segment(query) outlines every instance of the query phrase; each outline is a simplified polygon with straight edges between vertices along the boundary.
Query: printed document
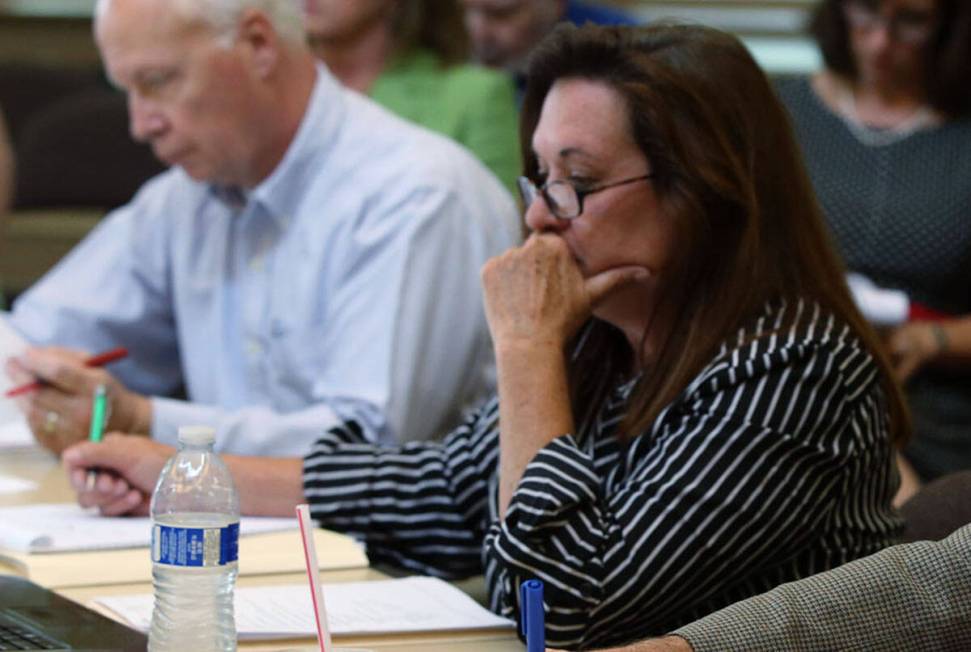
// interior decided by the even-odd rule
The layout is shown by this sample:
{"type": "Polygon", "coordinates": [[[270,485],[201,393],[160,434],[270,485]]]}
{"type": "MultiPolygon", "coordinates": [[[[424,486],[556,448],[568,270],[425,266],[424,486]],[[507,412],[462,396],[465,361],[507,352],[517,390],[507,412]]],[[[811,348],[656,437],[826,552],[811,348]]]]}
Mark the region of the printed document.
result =
{"type": "MultiPolygon", "coordinates": [[[[323,590],[331,635],[338,636],[514,628],[514,623],[487,610],[459,589],[440,579],[427,577],[410,577],[401,579],[325,584],[323,590]]],[[[235,619],[240,639],[283,639],[315,636],[314,610],[308,585],[294,585],[236,588],[235,593],[235,619]]],[[[134,627],[145,631],[149,629],[153,604],[152,594],[97,597],[95,603],[115,613],[134,627]]]]}

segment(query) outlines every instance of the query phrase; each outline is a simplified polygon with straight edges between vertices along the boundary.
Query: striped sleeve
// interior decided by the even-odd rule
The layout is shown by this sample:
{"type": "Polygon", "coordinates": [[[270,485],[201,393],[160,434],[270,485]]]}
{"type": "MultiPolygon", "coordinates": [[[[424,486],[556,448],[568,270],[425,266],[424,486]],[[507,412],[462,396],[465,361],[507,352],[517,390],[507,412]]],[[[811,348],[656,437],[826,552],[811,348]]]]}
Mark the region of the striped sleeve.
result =
{"type": "Polygon", "coordinates": [[[493,399],[442,442],[413,442],[398,448],[382,448],[366,442],[357,424],[350,423],[332,430],[319,440],[304,461],[303,475],[304,489],[314,519],[326,527],[347,533],[365,542],[371,564],[389,564],[418,573],[454,579],[482,573],[481,544],[488,521],[490,491],[494,492],[494,479],[499,450],[496,429],[498,414],[497,400],[493,399]]]}
{"type": "MultiPolygon", "coordinates": [[[[763,336],[750,342],[740,333],[738,347],[727,351],[657,418],[652,431],[632,439],[612,473],[625,473],[622,481],[611,483],[598,475],[593,457],[571,436],[562,436],[542,449],[527,467],[503,521],[494,520],[486,534],[484,556],[493,610],[515,619],[518,614],[518,586],[524,579],[539,578],[545,582],[547,642],[554,647],[584,648],[611,645],[664,632],[672,622],[733,587],[789,562],[811,545],[822,522],[838,501],[849,463],[858,451],[858,431],[871,431],[884,419],[874,365],[845,327],[839,332],[763,336]]],[[[836,324],[823,321],[815,327],[832,330],[836,324]]]]}

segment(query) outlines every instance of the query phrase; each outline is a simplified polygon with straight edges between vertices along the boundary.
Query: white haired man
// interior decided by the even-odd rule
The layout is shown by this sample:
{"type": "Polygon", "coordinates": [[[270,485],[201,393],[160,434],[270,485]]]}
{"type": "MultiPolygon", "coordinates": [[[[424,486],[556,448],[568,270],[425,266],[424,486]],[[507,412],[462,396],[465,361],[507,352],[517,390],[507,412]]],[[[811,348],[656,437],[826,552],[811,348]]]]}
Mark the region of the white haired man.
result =
{"type": "Polygon", "coordinates": [[[299,0],[100,0],[94,32],[109,77],[128,94],[131,133],[173,168],[145,184],[130,203],[109,215],[93,233],[13,306],[11,324],[38,347],[7,363],[7,373],[18,380],[42,379],[44,387],[22,399],[31,427],[41,443],[56,452],[85,436],[92,394],[100,383],[108,385],[111,408],[109,429],[140,433],[171,443],[180,424],[211,424],[217,428],[217,449],[238,453],[300,456],[325,429],[350,417],[363,424],[370,439],[384,443],[443,431],[491,385],[490,349],[478,281],[479,265],[516,241],[518,230],[515,205],[496,179],[458,145],[397,119],[364,98],[343,89],[305,48],[299,0]],[[107,370],[86,367],[85,355],[123,345],[131,355],[107,370]],[[182,391],[188,400],[166,398],[182,391]]]}

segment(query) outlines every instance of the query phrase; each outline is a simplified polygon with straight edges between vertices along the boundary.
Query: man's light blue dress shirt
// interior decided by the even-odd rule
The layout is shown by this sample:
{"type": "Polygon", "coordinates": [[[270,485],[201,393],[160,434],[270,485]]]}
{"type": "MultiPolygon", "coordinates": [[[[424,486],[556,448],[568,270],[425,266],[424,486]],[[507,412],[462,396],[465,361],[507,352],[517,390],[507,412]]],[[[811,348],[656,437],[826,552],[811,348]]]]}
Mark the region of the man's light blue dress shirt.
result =
{"type": "Polygon", "coordinates": [[[325,69],[319,67],[317,84],[297,135],[275,172],[248,192],[196,182],[176,168],[149,181],[129,204],[112,213],[73,251],[15,304],[11,324],[34,344],[66,346],[93,352],[124,345],[132,355],[110,369],[128,387],[153,397],[153,437],[173,444],[178,425],[211,424],[217,428],[217,448],[230,453],[302,456],[325,430],[344,418],[361,422],[375,441],[388,442],[435,437],[456,423],[461,413],[494,386],[494,368],[479,286],[480,265],[518,240],[519,222],[513,200],[492,175],[459,145],[400,120],[360,95],[343,89],[325,69]],[[190,401],[166,398],[182,388],[190,401]]]}

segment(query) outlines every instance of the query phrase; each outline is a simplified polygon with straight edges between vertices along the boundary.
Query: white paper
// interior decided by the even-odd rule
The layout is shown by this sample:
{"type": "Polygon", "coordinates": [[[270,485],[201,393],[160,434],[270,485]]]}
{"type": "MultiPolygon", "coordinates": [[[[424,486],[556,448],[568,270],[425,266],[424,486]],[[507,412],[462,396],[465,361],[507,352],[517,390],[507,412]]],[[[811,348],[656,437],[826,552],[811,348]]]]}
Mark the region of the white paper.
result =
{"type": "Polygon", "coordinates": [[[38,484],[32,481],[12,476],[0,474],[0,494],[11,494],[32,491],[38,488],[38,484]]]}
{"type": "Polygon", "coordinates": [[[5,317],[0,312],[0,450],[34,445],[34,438],[22,413],[18,408],[13,400],[5,397],[5,393],[15,385],[4,372],[4,367],[8,359],[22,354],[28,346],[25,340],[9,326],[5,317]]]}
{"type": "MultiPolygon", "coordinates": [[[[151,539],[151,526],[149,517],[102,517],[94,509],[86,510],[75,504],[34,504],[11,507],[0,507],[0,547],[22,552],[45,553],[149,547],[151,539]]],[[[295,518],[275,518],[245,517],[241,519],[240,535],[296,529],[297,525],[295,518]]]]}
{"type": "MultiPolygon", "coordinates": [[[[427,577],[410,577],[391,580],[327,584],[323,585],[331,634],[336,636],[514,628],[514,623],[487,610],[457,588],[439,579],[427,577]]],[[[312,602],[307,584],[238,588],[235,592],[235,620],[239,639],[277,639],[316,636],[312,602]]],[[[134,627],[144,631],[149,629],[153,604],[152,595],[145,594],[96,598],[95,602],[117,614],[134,627]]]]}
{"type": "Polygon", "coordinates": [[[906,321],[909,313],[910,303],[908,296],[903,291],[879,287],[868,277],[855,273],[848,273],[846,279],[856,305],[866,319],[877,326],[896,326],[906,321]]]}

